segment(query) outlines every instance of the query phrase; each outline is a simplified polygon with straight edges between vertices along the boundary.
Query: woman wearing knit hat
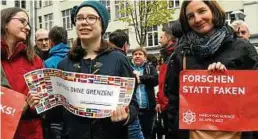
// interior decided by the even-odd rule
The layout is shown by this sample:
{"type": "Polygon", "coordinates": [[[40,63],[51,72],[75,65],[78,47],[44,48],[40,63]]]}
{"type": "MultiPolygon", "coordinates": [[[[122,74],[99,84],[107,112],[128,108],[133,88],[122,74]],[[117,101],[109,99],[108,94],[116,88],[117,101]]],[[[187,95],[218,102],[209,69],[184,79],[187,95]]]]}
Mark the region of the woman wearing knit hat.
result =
{"type": "MultiPolygon", "coordinates": [[[[105,32],[108,25],[109,15],[107,9],[100,3],[96,1],[85,1],[78,6],[75,6],[72,10],[72,16],[71,14],[72,22],[76,28],[77,35],[78,37],[73,47],[66,58],[65,58],[58,64],[58,68],[65,71],[78,72],[90,74],[97,74],[114,76],[129,77],[133,77],[133,74],[130,68],[129,62],[126,57],[107,42],[102,39],[102,37],[105,32]]],[[[137,113],[136,109],[137,104],[135,100],[135,96],[133,94],[133,99],[128,107],[124,107],[118,108],[112,112],[111,117],[100,119],[96,119],[80,117],[75,115],[64,109],[63,108],[62,113],[59,118],[63,118],[65,129],[64,135],[63,135],[65,139],[128,139],[127,129],[127,125],[131,123],[136,117],[137,113]]],[[[28,100],[31,107],[34,107],[35,98],[32,94],[28,100]]]]}

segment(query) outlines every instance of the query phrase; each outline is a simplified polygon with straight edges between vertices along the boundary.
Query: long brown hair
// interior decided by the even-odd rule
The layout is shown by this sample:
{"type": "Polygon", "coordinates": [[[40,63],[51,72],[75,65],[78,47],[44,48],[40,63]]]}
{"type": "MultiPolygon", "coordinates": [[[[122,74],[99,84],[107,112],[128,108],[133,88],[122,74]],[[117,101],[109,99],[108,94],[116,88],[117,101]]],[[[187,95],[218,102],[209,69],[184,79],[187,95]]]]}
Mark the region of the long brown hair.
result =
{"type": "MultiPolygon", "coordinates": [[[[20,8],[14,7],[10,8],[8,8],[1,10],[1,37],[2,39],[6,36],[7,32],[7,31],[6,27],[9,22],[10,21],[12,17],[16,15],[16,13],[21,12],[25,12],[28,17],[29,20],[29,17],[27,13],[27,12],[20,8]]],[[[28,35],[25,41],[24,42],[25,46],[26,44],[26,55],[27,59],[31,62],[33,62],[33,60],[35,56],[35,54],[34,49],[30,40],[31,32],[31,30],[30,30],[28,35]]]]}
{"type": "MultiPolygon", "coordinates": [[[[82,59],[87,53],[86,53],[85,49],[82,48],[80,38],[77,38],[73,43],[73,45],[69,53],[68,54],[69,58],[74,61],[78,61],[82,59]]],[[[109,42],[103,39],[101,39],[101,42],[99,50],[96,51],[96,53],[101,53],[105,51],[110,51],[116,47],[116,46],[109,42]]]]}
{"type": "MultiPolygon", "coordinates": [[[[216,1],[208,1],[204,0],[203,2],[209,7],[212,13],[213,17],[213,23],[215,27],[216,28],[220,28],[225,25],[225,21],[226,15],[224,11],[216,1]]],[[[191,29],[189,25],[188,20],[186,16],[186,7],[193,1],[184,1],[182,4],[180,14],[180,15],[179,19],[183,30],[186,34],[189,31],[191,31],[191,29]]]]}

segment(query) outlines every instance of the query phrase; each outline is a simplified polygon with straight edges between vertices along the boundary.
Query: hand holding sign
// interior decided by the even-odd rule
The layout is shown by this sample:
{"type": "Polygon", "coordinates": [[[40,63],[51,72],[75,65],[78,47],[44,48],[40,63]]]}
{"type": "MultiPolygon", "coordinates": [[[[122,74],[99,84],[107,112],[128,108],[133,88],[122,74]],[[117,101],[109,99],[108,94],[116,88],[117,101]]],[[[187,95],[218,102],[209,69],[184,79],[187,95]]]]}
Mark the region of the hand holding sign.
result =
{"type": "Polygon", "coordinates": [[[129,111],[128,112],[128,107],[119,107],[114,111],[112,112],[111,116],[111,120],[114,122],[118,122],[123,121],[127,119],[128,119],[128,115],[129,111]]]}
{"type": "Polygon", "coordinates": [[[31,91],[28,93],[27,102],[31,108],[34,108],[38,103],[39,105],[40,99],[40,97],[38,93],[33,93],[36,91],[31,91]]]}
{"type": "Polygon", "coordinates": [[[225,66],[226,65],[224,65],[220,62],[216,62],[218,63],[213,63],[209,65],[208,70],[209,73],[216,71],[223,72],[227,70],[225,66]]]}

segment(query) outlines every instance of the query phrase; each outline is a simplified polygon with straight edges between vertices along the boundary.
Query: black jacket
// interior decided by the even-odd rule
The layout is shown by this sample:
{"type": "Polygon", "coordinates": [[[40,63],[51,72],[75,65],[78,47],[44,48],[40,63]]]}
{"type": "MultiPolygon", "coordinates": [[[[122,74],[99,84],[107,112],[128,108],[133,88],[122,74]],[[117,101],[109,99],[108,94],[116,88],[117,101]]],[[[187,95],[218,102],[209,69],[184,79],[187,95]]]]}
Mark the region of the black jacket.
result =
{"type": "Polygon", "coordinates": [[[41,51],[35,44],[34,49],[35,51],[38,56],[44,61],[47,59],[48,59],[49,55],[49,50],[47,51],[41,51]]]}
{"type": "MultiPolygon", "coordinates": [[[[155,111],[156,103],[155,96],[155,92],[154,87],[158,85],[158,74],[156,69],[155,68],[155,67],[148,63],[145,63],[144,65],[144,69],[143,74],[144,75],[140,76],[140,84],[144,84],[145,85],[145,89],[147,93],[148,97],[149,104],[148,109],[148,110],[155,111]]],[[[131,64],[133,65],[132,62],[131,64]]]]}
{"type": "MultiPolygon", "coordinates": [[[[186,69],[193,69],[204,70],[208,69],[209,64],[216,62],[220,62],[225,65],[228,70],[236,70],[253,69],[257,68],[257,53],[254,47],[248,42],[242,39],[233,37],[233,35],[228,35],[230,36],[226,36],[218,50],[215,53],[215,54],[205,59],[200,59],[193,55],[190,50],[186,55],[186,69]]],[[[177,130],[178,126],[179,98],[179,74],[182,69],[183,54],[187,51],[182,47],[178,47],[173,54],[172,58],[169,65],[169,73],[166,79],[165,93],[169,98],[168,114],[169,120],[169,127],[173,130],[177,130]]],[[[183,47],[186,48],[188,47],[183,47]]]]}
{"type": "MultiPolygon", "coordinates": [[[[122,125],[126,122],[124,121],[116,123],[112,122],[110,118],[97,119],[85,118],[77,116],[71,113],[63,108],[61,117],[64,122],[65,130],[65,139],[127,139],[128,135],[127,131],[128,131],[127,125],[129,125],[137,116],[137,104],[136,99],[134,94],[129,107],[129,121],[126,125],[122,125]]],[[[91,73],[96,70],[95,66],[97,62],[103,63],[99,70],[96,74],[115,76],[128,77],[133,77],[133,74],[130,68],[131,68],[128,60],[123,54],[116,50],[111,51],[106,51],[99,54],[94,60],[86,59],[82,59],[76,62],[69,59],[69,57],[64,58],[58,65],[58,69],[66,71],[86,73],[91,73]]]]}

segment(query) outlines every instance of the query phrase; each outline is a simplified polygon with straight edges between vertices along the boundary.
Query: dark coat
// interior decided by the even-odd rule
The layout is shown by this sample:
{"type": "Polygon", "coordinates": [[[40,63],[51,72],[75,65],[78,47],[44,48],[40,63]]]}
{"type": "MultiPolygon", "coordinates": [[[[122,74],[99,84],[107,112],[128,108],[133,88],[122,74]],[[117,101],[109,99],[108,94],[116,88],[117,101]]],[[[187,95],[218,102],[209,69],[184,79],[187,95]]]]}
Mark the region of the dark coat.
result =
{"type": "MultiPolygon", "coordinates": [[[[97,119],[85,118],[77,116],[71,113],[65,109],[63,109],[62,116],[65,125],[66,139],[128,139],[128,130],[127,126],[137,117],[137,103],[135,99],[135,95],[134,94],[132,100],[129,106],[129,122],[124,126],[125,121],[120,122],[116,123],[112,122],[110,118],[97,119]]],[[[77,62],[70,60],[69,57],[64,58],[58,65],[58,69],[66,71],[86,73],[92,73],[96,70],[95,66],[97,61],[103,64],[99,69],[99,70],[96,74],[115,76],[128,77],[134,77],[130,67],[129,62],[125,56],[120,52],[116,50],[112,50],[110,51],[106,51],[99,54],[94,60],[86,59],[82,59],[77,62]]]]}
{"type": "MultiPolygon", "coordinates": [[[[209,58],[203,59],[199,59],[191,53],[191,51],[187,54],[186,59],[186,69],[193,69],[204,70],[208,69],[209,64],[216,62],[220,62],[225,65],[227,69],[232,70],[236,70],[253,69],[257,68],[257,53],[252,45],[248,42],[242,39],[233,37],[233,35],[228,35],[223,41],[221,45],[214,55],[210,56],[209,58]]],[[[182,47],[178,47],[175,53],[173,53],[173,56],[169,66],[170,69],[167,78],[166,76],[165,93],[169,98],[168,114],[169,122],[169,128],[175,131],[178,130],[178,123],[179,117],[178,119],[179,105],[179,74],[182,69],[182,61],[183,55],[182,55],[185,51],[182,47]]]]}

